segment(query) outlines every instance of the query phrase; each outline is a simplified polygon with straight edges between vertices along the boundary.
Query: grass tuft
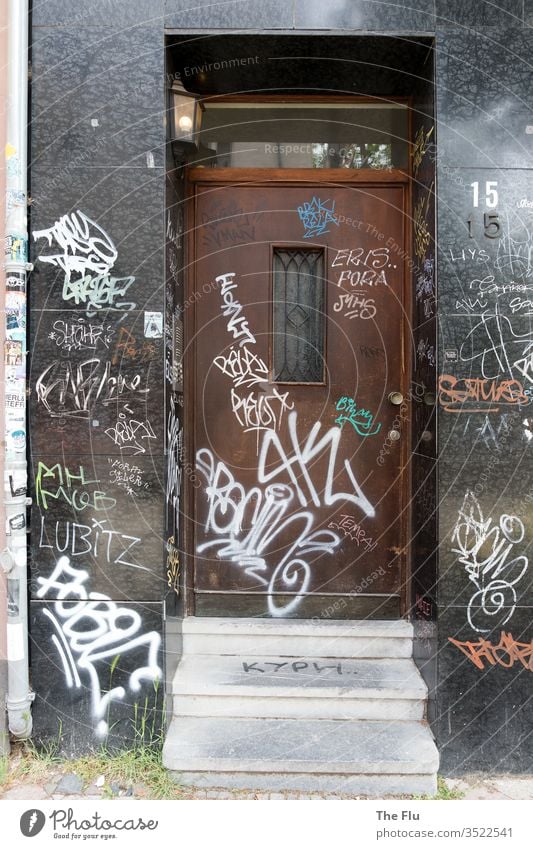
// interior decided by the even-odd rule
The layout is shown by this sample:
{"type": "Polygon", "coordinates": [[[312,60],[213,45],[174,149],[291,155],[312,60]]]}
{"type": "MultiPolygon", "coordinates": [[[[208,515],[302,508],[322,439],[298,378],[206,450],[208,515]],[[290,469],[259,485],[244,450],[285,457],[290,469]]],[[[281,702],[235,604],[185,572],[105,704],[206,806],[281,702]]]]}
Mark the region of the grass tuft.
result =
{"type": "Polygon", "coordinates": [[[454,800],[461,799],[465,796],[462,791],[448,787],[445,780],[442,776],[438,776],[437,781],[437,793],[433,796],[423,795],[425,796],[414,796],[413,798],[418,800],[454,800]]]}

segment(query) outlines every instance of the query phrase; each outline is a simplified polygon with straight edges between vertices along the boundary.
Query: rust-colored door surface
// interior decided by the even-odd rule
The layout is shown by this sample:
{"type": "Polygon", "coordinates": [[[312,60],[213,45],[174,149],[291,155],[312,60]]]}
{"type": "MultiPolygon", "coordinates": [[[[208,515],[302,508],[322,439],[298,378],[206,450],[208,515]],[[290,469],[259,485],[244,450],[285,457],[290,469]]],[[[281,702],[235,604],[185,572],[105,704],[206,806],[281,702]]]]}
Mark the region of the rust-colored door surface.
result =
{"type": "Polygon", "coordinates": [[[189,433],[186,447],[190,453],[187,546],[191,611],[197,615],[356,618],[394,618],[401,615],[405,573],[406,483],[403,468],[408,439],[406,393],[407,361],[405,283],[405,184],[395,178],[340,184],[289,181],[216,183],[212,174],[202,180],[195,171],[194,235],[186,304],[189,433]]]}

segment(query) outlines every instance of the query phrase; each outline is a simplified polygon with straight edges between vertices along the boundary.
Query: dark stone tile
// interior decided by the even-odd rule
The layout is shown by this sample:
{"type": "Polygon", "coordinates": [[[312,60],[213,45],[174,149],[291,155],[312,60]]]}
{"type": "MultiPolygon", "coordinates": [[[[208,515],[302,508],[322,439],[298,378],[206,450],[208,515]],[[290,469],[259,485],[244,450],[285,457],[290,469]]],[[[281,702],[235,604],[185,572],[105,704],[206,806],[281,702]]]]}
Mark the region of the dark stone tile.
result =
{"type": "Polygon", "coordinates": [[[210,0],[197,0],[193,3],[188,0],[165,0],[165,24],[166,28],[188,29],[193,27],[222,29],[262,29],[289,29],[293,27],[293,2],[289,0],[228,0],[222,3],[214,3],[210,0]]]}
{"type": "MultiPolygon", "coordinates": [[[[529,568],[529,561],[533,553],[533,521],[531,517],[531,505],[533,494],[527,475],[523,480],[511,473],[509,458],[501,455],[501,465],[507,464],[507,469],[496,468],[492,487],[485,485],[479,495],[474,495],[475,489],[465,489],[462,498],[457,498],[458,492],[440,501],[440,554],[438,590],[439,604],[468,608],[468,620],[474,629],[482,631],[507,627],[515,605],[528,604],[533,595],[533,577],[529,568]],[[513,483],[503,494],[497,490],[507,475],[513,483]]],[[[478,474],[483,465],[477,455],[475,466],[478,474]]]]}
{"type": "Polygon", "coordinates": [[[494,3],[489,0],[436,0],[437,28],[480,27],[496,26],[509,27],[522,25],[523,5],[523,0],[498,0],[494,3]]]}
{"type": "Polygon", "coordinates": [[[423,32],[434,30],[435,22],[433,0],[401,0],[394,4],[372,0],[335,0],[325,3],[320,0],[295,0],[295,22],[296,28],[354,30],[392,32],[402,31],[423,32]]]}
{"type": "Polygon", "coordinates": [[[531,697],[531,673],[532,607],[522,607],[516,609],[504,631],[506,636],[502,637],[501,630],[482,635],[490,644],[483,653],[479,635],[468,626],[465,608],[449,608],[439,613],[439,649],[438,662],[439,672],[437,738],[441,759],[440,770],[444,775],[469,773],[480,771],[487,773],[529,773],[533,767],[533,754],[528,741],[533,720],[533,701],[531,697]],[[462,648],[450,642],[449,637],[462,644],[462,648]],[[490,647],[499,647],[494,653],[490,647]],[[518,647],[516,642],[527,644],[518,647]]]}
{"type": "Polygon", "coordinates": [[[37,597],[45,579],[50,576],[62,556],[66,556],[74,568],[88,571],[91,591],[103,593],[113,599],[132,600],[161,600],[165,590],[164,558],[164,456],[148,453],[121,457],[79,453],[75,455],[34,452],[31,459],[32,499],[31,586],[32,598],[37,597]]]}
{"type": "MultiPolygon", "coordinates": [[[[35,266],[31,276],[30,304],[32,309],[86,310],[96,315],[112,306],[115,310],[145,309],[163,310],[164,302],[164,194],[165,178],[163,169],[93,168],[72,168],[68,165],[64,168],[37,168],[33,169],[32,190],[34,201],[32,207],[30,255],[35,266]],[[74,269],[70,264],[71,282],[83,276],[113,278],[121,282],[89,286],[90,291],[80,286],[68,284],[64,300],[65,270],[64,254],[54,235],[35,237],[36,232],[49,230],[66,215],[76,214],[80,231],[86,231],[78,210],[92,221],[87,225],[89,238],[100,239],[97,245],[103,255],[74,269]],[[55,262],[43,261],[44,256],[60,257],[55,262]]],[[[80,245],[68,247],[70,253],[83,251],[82,236],[80,245]]]]}
{"type": "Polygon", "coordinates": [[[526,129],[531,126],[531,52],[533,48],[533,31],[525,29],[492,29],[482,33],[465,30],[459,32],[445,31],[438,32],[436,56],[438,139],[439,157],[450,166],[472,166],[489,168],[508,167],[531,167],[533,163],[533,133],[526,129]]]}
{"type": "Polygon", "coordinates": [[[163,35],[159,28],[139,26],[122,31],[100,29],[88,31],[71,26],[49,29],[34,42],[32,54],[32,164],[75,167],[113,164],[144,168],[164,165],[165,139],[165,100],[163,35]]]}
{"type": "MultiPolygon", "coordinates": [[[[438,157],[438,266],[437,271],[439,303],[442,316],[448,316],[451,328],[454,316],[481,316],[487,312],[510,316],[512,320],[530,318],[530,301],[533,297],[533,176],[530,170],[506,169],[450,168],[445,158],[438,157]],[[497,206],[489,207],[485,199],[488,182],[498,184],[488,189],[497,191],[497,206]],[[474,183],[478,183],[479,205],[474,208],[474,183]],[[497,215],[497,219],[485,219],[485,215],[497,215]]],[[[489,202],[494,203],[496,196],[490,195],[489,202]]]]}
{"type": "Polygon", "coordinates": [[[147,602],[125,603],[102,599],[97,603],[86,599],[93,589],[88,578],[76,567],[76,572],[57,574],[57,585],[50,592],[52,599],[65,587],[65,601],[33,601],[30,606],[30,639],[33,688],[37,694],[32,709],[35,744],[53,743],[71,757],[102,748],[103,743],[112,751],[138,740],[145,727],[146,743],[160,735],[163,724],[163,698],[162,605],[147,602]]]}
{"type": "MultiPolygon", "coordinates": [[[[97,454],[138,456],[144,452],[159,454],[163,452],[164,388],[164,354],[162,337],[154,338],[145,335],[145,325],[155,317],[142,312],[130,313],[120,324],[113,324],[113,334],[110,347],[92,351],[83,348],[68,350],[57,345],[65,331],[70,334],[71,321],[79,318],[79,313],[47,311],[36,316],[28,378],[31,389],[32,450],[37,453],[53,450],[68,455],[86,451],[97,454]]],[[[87,331],[99,333],[97,322],[93,322],[94,331],[87,331]]],[[[163,317],[161,313],[157,320],[162,324],[163,317]]]]}
{"type": "Polygon", "coordinates": [[[147,25],[156,22],[163,26],[163,16],[164,0],[93,0],[89,3],[79,0],[71,0],[67,3],[62,0],[36,0],[32,5],[32,20],[34,28],[49,25],[69,25],[79,27],[92,27],[99,26],[125,28],[141,24],[147,25]]]}
{"type": "Polygon", "coordinates": [[[524,22],[526,27],[533,27],[533,0],[524,0],[524,22]]]}

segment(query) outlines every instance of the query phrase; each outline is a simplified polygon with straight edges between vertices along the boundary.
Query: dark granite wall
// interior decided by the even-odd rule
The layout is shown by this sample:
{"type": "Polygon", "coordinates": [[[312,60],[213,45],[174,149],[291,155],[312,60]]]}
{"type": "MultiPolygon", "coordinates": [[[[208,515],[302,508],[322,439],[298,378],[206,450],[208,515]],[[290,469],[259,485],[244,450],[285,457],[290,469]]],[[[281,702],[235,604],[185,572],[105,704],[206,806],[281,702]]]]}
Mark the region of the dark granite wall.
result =
{"type": "MultiPolygon", "coordinates": [[[[217,4],[180,0],[90,1],[34,3],[32,38],[32,196],[31,361],[30,368],[33,495],[32,526],[32,640],[36,730],[41,737],[56,736],[60,719],[66,748],[77,751],[108,736],[132,738],[136,703],[153,709],[161,694],[153,680],[163,665],[161,653],[163,598],[175,614],[178,563],[174,459],[179,453],[181,396],[179,367],[180,282],[172,270],[180,267],[182,185],[176,173],[165,182],[164,109],[164,38],[166,26],[176,54],[182,31],[205,33],[180,48],[199,62],[219,57],[221,46],[248,33],[276,32],[280,86],[323,88],[328,29],[342,34],[344,62],[333,63],[329,86],[337,91],[361,91],[384,82],[398,95],[410,78],[415,110],[415,135],[422,131],[428,144],[414,192],[414,225],[436,175],[437,243],[434,257],[431,240],[416,258],[413,286],[421,291],[413,329],[417,368],[413,385],[423,384],[427,403],[417,405],[412,428],[416,447],[413,604],[417,631],[417,658],[422,666],[438,626],[436,730],[444,772],[484,769],[531,770],[532,753],[526,742],[531,726],[531,575],[528,559],[533,530],[529,455],[533,429],[530,415],[533,212],[531,74],[533,3],[520,0],[409,0],[394,5],[364,0],[241,0],[217,4]],[[419,74],[403,76],[394,66],[406,48],[419,55],[421,33],[436,37],[436,125],[431,136],[431,92],[419,74]],[[397,33],[402,41],[381,42],[393,70],[367,72],[377,53],[365,52],[364,33],[397,33]],[[435,333],[438,341],[438,451],[432,413],[433,369],[429,354],[435,333]],[[438,290],[437,313],[430,317],[431,281],[423,282],[434,258],[438,290]],[[323,34],[315,40],[287,46],[286,36],[316,30],[323,34]],[[97,627],[106,635],[96,646],[97,627]],[[440,562],[435,589],[436,551],[440,562]]],[[[239,77],[195,80],[215,91],[272,86],[274,61],[262,60],[239,77]]],[[[248,55],[264,34],[233,55],[248,55]]],[[[424,221],[431,233],[431,210],[424,221]]]]}
{"type": "Polygon", "coordinates": [[[530,410],[532,381],[533,201],[531,102],[533,32],[511,14],[521,4],[500,4],[502,8],[483,11],[484,4],[463,4],[454,17],[470,29],[442,20],[437,37],[439,381],[439,546],[440,550],[438,688],[439,716],[437,730],[443,771],[529,771],[533,766],[533,753],[529,738],[532,723],[531,700],[532,581],[529,565],[533,535],[530,410]]]}
{"type": "Polygon", "coordinates": [[[62,748],[73,754],[106,743],[112,747],[136,738],[143,728],[153,738],[161,731],[163,679],[162,627],[163,623],[165,519],[164,278],[165,208],[164,46],[162,24],[156,3],[89,3],[35,3],[32,33],[31,214],[31,356],[29,368],[32,496],[31,549],[31,641],[36,739],[61,739],[62,748]]]}

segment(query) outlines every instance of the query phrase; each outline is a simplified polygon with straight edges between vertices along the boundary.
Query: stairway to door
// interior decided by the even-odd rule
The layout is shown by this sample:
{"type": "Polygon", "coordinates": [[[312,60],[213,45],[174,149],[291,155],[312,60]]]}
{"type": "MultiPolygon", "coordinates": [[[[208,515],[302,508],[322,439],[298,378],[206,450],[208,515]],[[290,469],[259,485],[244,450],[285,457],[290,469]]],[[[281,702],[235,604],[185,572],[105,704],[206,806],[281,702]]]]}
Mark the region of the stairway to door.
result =
{"type": "Polygon", "coordinates": [[[407,621],[337,621],[242,619],[189,617],[183,621],[183,654],[172,685],[173,714],[163,751],[164,765],[175,773],[182,784],[214,788],[283,791],[329,792],[380,797],[391,794],[435,794],[437,785],[438,753],[426,719],[427,688],[412,658],[413,628],[407,621]]]}

